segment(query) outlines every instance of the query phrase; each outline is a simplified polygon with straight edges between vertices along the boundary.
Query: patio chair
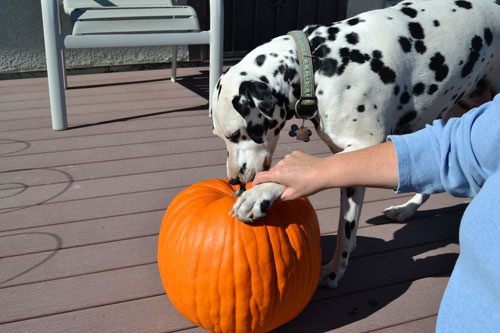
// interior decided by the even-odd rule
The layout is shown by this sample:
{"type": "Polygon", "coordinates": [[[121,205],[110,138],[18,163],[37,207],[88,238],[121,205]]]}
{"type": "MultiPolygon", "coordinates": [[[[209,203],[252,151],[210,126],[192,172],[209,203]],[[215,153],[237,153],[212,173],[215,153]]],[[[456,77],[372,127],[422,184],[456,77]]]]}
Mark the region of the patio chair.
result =
{"type": "Polygon", "coordinates": [[[43,25],[52,122],[53,130],[67,130],[66,101],[65,97],[66,79],[64,53],[64,49],[122,47],[153,46],[169,45],[173,47],[172,64],[172,81],[176,80],[176,45],[209,44],[210,48],[209,63],[209,96],[211,96],[216,83],[222,71],[223,23],[223,0],[210,0],[210,30],[201,32],[195,10],[188,6],[174,6],[170,0],[41,0],[43,25]],[[62,33],[61,15],[60,8],[62,3],[65,12],[70,15],[73,23],[72,34],[66,35],[62,33]]]}

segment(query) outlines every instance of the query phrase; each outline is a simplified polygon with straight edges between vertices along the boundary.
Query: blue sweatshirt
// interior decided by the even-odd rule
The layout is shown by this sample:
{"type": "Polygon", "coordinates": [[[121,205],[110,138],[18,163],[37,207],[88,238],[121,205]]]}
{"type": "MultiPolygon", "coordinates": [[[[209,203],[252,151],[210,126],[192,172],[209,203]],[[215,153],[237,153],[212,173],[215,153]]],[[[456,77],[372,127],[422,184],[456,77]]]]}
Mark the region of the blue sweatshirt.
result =
{"type": "Polygon", "coordinates": [[[396,193],[415,192],[431,194],[445,191],[455,196],[474,198],[465,211],[461,222],[459,234],[460,252],[443,297],[439,311],[436,332],[500,332],[500,93],[492,101],[470,111],[460,118],[452,118],[445,124],[439,120],[417,132],[401,136],[389,136],[395,147],[398,159],[399,184],[396,193]]]}

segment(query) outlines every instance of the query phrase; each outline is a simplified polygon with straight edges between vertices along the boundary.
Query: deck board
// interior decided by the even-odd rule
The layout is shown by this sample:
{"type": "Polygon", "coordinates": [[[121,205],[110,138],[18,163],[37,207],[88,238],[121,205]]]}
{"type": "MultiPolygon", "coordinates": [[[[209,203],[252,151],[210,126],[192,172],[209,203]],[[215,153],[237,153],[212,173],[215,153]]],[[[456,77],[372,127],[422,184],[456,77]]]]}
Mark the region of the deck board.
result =
{"type": "MultiPolygon", "coordinates": [[[[207,106],[208,68],[180,68],[178,83],[169,82],[170,70],[158,70],[70,76],[67,97],[70,131],[51,131],[47,79],[40,78],[0,81],[0,268],[0,332],[173,332],[177,331],[198,332],[203,331],[182,317],[174,308],[163,291],[156,266],[156,244],[162,216],[171,199],[189,185],[205,179],[225,177],[225,144],[213,134],[207,106]]],[[[338,288],[333,290],[319,288],[308,306],[299,317],[276,331],[281,332],[369,332],[426,332],[433,329],[440,300],[458,253],[458,231],[460,218],[469,200],[442,194],[432,196],[413,219],[405,223],[391,221],[382,216],[383,208],[408,201],[412,194],[396,195],[390,190],[368,189],[358,231],[357,248],[352,254],[348,269],[338,288]]],[[[310,197],[320,220],[324,263],[333,255],[339,210],[339,190],[328,190],[310,197]]],[[[329,156],[328,149],[315,134],[307,145],[282,134],[275,155],[275,162],[293,150],[302,150],[320,156],[329,156]]]]}

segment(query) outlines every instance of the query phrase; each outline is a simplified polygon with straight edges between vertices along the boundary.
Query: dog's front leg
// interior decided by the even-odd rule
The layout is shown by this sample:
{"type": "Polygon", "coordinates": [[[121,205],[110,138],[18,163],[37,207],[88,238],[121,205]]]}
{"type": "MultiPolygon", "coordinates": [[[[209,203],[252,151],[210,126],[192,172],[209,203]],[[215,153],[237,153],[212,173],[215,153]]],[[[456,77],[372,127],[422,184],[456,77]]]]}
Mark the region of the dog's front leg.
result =
{"type": "Polygon", "coordinates": [[[260,184],[244,192],[238,199],[234,205],[231,213],[241,221],[248,223],[265,216],[268,209],[272,204],[275,201],[279,198],[285,189],[284,185],[269,182],[260,184]]]}
{"type": "Polygon", "coordinates": [[[365,193],[365,187],[341,188],[341,209],[338,228],[336,249],[333,259],[327,264],[322,267],[320,284],[332,288],[337,287],[338,283],[343,276],[348,264],[349,258],[356,245],[356,234],[365,193]]]}

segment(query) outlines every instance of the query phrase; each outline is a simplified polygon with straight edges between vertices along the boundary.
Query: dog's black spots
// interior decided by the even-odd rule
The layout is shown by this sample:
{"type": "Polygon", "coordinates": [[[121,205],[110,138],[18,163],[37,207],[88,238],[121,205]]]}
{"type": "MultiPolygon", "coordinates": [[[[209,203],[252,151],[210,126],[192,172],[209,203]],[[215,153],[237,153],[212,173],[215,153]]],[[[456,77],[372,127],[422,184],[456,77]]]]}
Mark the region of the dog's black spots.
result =
{"type": "Polygon", "coordinates": [[[242,100],[241,96],[235,96],[232,101],[232,104],[234,108],[243,118],[247,117],[250,113],[250,108],[251,110],[250,103],[254,104],[253,103],[253,101],[242,100]]]}
{"type": "Polygon", "coordinates": [[[329,274],[329,279],[333,281],[336,279],[336,274],[333,272],[329,274]]]}
{"type": "Polygon", "coordinates": [[[269,54],[273,57],[278,57],[278,54],[273,52],[269,54]]]}
{"type": "Polygon", "coordinates": [[[374,109],[377,109],[378,108],[377,105],[374,105],[374,109]]]}
{"type": "Polygon", "coordinates": [[[249,115],[250,109],[255,107],[254,99],[259,101],[258,105],[259,109],[267,115],[271,116],[274,110],[274,107],[277,101],[268,85],[260,81],[245,81],[240,84],[239,91],[239,95],[235,96],[232,101],[234,108],[245,118],[249,115]]]}
{"type": "Polygon", "coordinates": [[[259,110],[269,117],[273,117],[272,116],[274,112],[274,109],[276,101],[275,99],[267,98],[264,100],[259,102],[258,105],[259,110]]]}
{"type": "Polygon", "coordinates": [[[291,49],[287,51],[292,55],[296,54],[293,52],[295,51],[291,49]]]}
{"type": "Polygon", "coordinates": [[[457,97],[454,102],[456,103],[462,99],[465,94],[465,92],[461,92],[457,97]]]}
{"type": "Polygon", "coordinates": [[[425,84],[421,82],[419,82],[413,86],[413,94],[417,96],[421,95],[425,90],[425,84]]]}
{"type": "Polygon", "coordinates": [[[342,254],[343,259],[344,258],[347,258],[348,254],[347,250],[346,252],[345,250],[342,254]]]}
{"type": "Polygon", "coordinates": [[[493,36],[491,30],[489,28],[485,28],[484,31],[484,38],[487,45],[490,46],[492,42],[493,36]]]}
{"type": "Polygon", "coordinates": [[[270,122],[269,127],[269,129],[273,129],[274,128],[278,125],[278,121],[275,119],[274,119],[270,122]]]}
{"type": "Polygon", "coordinates": [[[239,171],[240,174],[244,174],[246,170],[247,166],[246,162],[245,164],[244,162],[243,164],[239,171]]]}
{"type": "Polygon", "coordinates": [[[468,96],[472,98],[474,97],[478,97],[482,95],[489,87],[489,83],[487,79],[484,77],[477,82],[474,91],[468,96]]]}
{"type": "Polygon", "coordinates": [[[241,135],[240,130],[237,130],[237,131],[230,135],[228,138],[231,142],[236,143],[239,141],[241,135]]]}
{"type": "Polygon", "coordinates": [[[284,74],[286,70],[287,66],[283,65],[280,65],[278,68],[278,70],[280,74],[284,74]]]}
{"type": "Polygon", "coordinates": [[[396,85],[394,88],[394,95],[397,95],[395,96],[399,95],[400,89],[399,85],[396,85]]]}
{"type": "Polygon", "coordinates": [[[269,81],[266,76],[261,76],[260,79],[262,82],[269,84],[269,81]]]}
{"type": "Polygon", "coordinates": [[[455,100],[458,95],[459,94],[455,94],[452,96],[452,100],[455,100]]]}
{"type": "Polygon", "coordinates": [[[346,188],[346,193],[348,198],[354,197],[353,196],[355,192],[355,188],[353,187],[350,187],[346,188]]]}
{"type": "Polygon", "coordinates": [[[294,97],[298,99],[300,96],[300,83],[298,82],[294,82],[296,83],[292,83],[292,92],[294,96],[294,97]]]}
{"type": "Polygon", "coordinates": [[[357,120],[357,118],[355,118],[351,121],[356,122],[357,120]]]}
{"type": "Polygon", "coordinates": [[[410,126],[411,121],[412,121],[416,118],[417,114],[417,112],[413,110],[409,111],[402,116],[398,122],[396,126],[395,134],[403,134],[410,133],[412,130],[410,126]]]}
{"type": "Polygon", "coordinates": [[[406,91],[405,91],[401,94],[400,99],[400,103],[403,104],[403,105],[408,103],[410,99],[410,94],[406,91]]]}
{"type": "Polygon", "coordinates": [[[437,52],[434,56],[432,56],[430,60],[429,67],[431,70],[435,72],[435,80],[439,82],[443,81],[446,77],[448,75],[449,69],[447,65],[445,63],[445,58],[441,53],[437,52]]]}
{"type": "Polygon", "coordinates": [[[272,94],[276,99],[277,101],[278,107],[279,105],[282,109],[283,106],[287,108],[290,103],[288,97],[284,95],[284,94],[273,89],[272,94]]]}
{"type": "Polygon", "coordinates": [[[350,60],[357,63],[362,64],[365,62],[370,60],[370,56],[367,54],[362,54],[359,50],[355,49],[352,49],[350,53],[350,60]]]}
{"type": "Polygon", "coordinates": [[[279,129],[282,130],[285,124],[285,121],[284,121],[280,124],[279,129]]]}
{"type": "Polygon", "coordinates": [[[370,63],[371,69],[374,72],[378,74],[382,82],[386,84],[393,83],[394,83],[396,78],[396,74],[393,70],[383,64],[385,63],[379,59],[372,59],[370,63]]]}
{"type": "Polygon", "coordinates": [[[355,221],[346,221],[345,224],[345,235],[347,239],[350,239],[351,237],[351,233],[353,229],[354,231],[355,225],[355,221]]]}
{"type": "MultiPolygon", "coordinates": [[[[324,44],[326,39],[324,37],[316,36],[310,40],[310,47],[313,53],[314,54],[317,48],[324,44]]],[[[329,54],[329,51],[328,52],[329,54]]]]}
{"type": "Polygon", "coordinates": [[[466,9],[472,9],[472,4],[468,1],[455,1],[455,4],[459,7],[466,9]]]}
{"type": "Polygon", "coordinates": [[[406,15],[412,18],[415,18],[417,15],[417,11],[414,9],[409,7],[405,7],[401,9],[401,13],[402,12],[406,15]]]}
{"type": "Polygon", "coordinates": [[[229,180],[229,184],[233,185],[237,185],[240,184],[239,178],[233,178],[229,180]]]}
{"type": "Polygon", "coordinates": [[[221,92],[222,88],[221,80],[219,78],[218,84],[217,82],[216,88],[218,92],[217,98],[219,99],[220,97],[221,92]]]}
{"type": "Polygon", "coordinates": [[[435,84],[431,84],[428,89],[427,94],[431,95],[438,90],[438,86],[435,84]]]}
{"type": "Polygon", "coordinates": [[[483,45],[482,38],[476,35],[472,38],[471,43],[471,47],[467,62],[465,64],[462,68],[461,75],[462,79],[463,78],[467,76],[471,73],[473,69],[475,64],[479,58],[480,56],[480,51],[483,45]]]}
{"type": "Polygon", "coordinates": [[[243,71],[241,72],[240,73],[241,76],[246,76],[247,74],[247,72],[243,71]]]}
{"type": "Polygon", "coordinates": [[[408,7],[406,6],[410,6],[413,4],[410,2],[405,2],[400,5],[404,6],[408,7]]]}
{"type": "Polygon", "coordinates": [[[427,49],[423,41],[421,40],[417,40],[415,43],[415,49],[418,53],[423,54],[425,53],[427,49]]]}
{"type": "Polygon", "coordinates": [[[357,110],[359,112],[364,112],[365,110],[365,106],[363,105],[358,105],[357,110]]]}
{"type": "Polygon", "coordinates": [[[326,57],[330,54],[331,50],[327,45],[324,44],[320,46],[314,49],[314,50],[312,53],[313,56],[321,58],[325,58],[326,57]]]}
{"type": "Polygon", "coordinates": [[[255,60],[257,65],[260,66],[262,66],[264,63],[266,59],[266,56],[262,54],[262,55],[257,56],[255,60]]]}
{"type": "Polygon", "coordinates": [[[337,68],[338,64],[337,60],[329,58],[319,59],[321,58],[313,58],[313,66],[315,70],[324,75],[328,77],[332,77],[337,72],[337,68]]]}
{"type": "Polygon", "coordinates": [[[354,32],[351,33],[346,35],[346,41],[350,44],[354,45],[358,43],[359,41],[359,35],[354,32]]]}
{"type": "Polygon", "coordinates": [[[283,40],[287,40],[286,41],[290,40],[290,37],[284,37],[283,40]]]}
{"type": "Polygon", "coordinates": [[[318,95],[323,95],[323,90],[319,90],[318,93],[318,95]]]}
{"type": "Polygon", "coordinates": [[[261,124],[255,124],[254,125],[252,121],[249,121],[247,125],[247,132],[251,139],[258,144],[263,143],[263,137],[265,130],[263,125],[261,124]]]}
{"type": "Polygon", "coordinates": [[[381,59],[382,57],[382,52],[379,50],[374,50],[372,53],[373,58],[376,59],[381,59]]]}
{"type": "Polygon", "coordinates": [[[393,20],[393,17],[388,16],[387,19],[389,20],[393,20]]]}
{"type": "Polygon", "coordinates": [[[440,24],[441,23],[437,20],[434,20],[433,23],[435,27],[438,27],[440,24]]]}
{"type": "Polygon", "coordinates": [[[352,26],[356,25],[361,22],[359,18],[353,18],[349,20],[348,19],[347,23],[352,26]]]}
{"type": "Polygon", "coordinates": [[[274,135],[277,136],[278,136],[281,130],[279,127],[274,130],[274,135]]]}
{"type": "Polygon", "coordinates": [[[247,137],[244,135],[242,135],[241,138],[243,140],[247,140],[247,137]]]}
{"type": "Polygon", "coordinates": [[[328,39],[329,41],[333,41],[336,40],[336,36],[339,31],[340,31],[339,28],[332,26],[327,29],[328,39]]]}
{"type": "Polygon", "coordinates": [[[307,26],[304,30],[304,33],[309,36],[310,35],[320,26],[316,24],[315,25],[311,25],[307,26]]]}
{"type": "Polygon", "coordinates": [[[345,88],[349,90],[351,87],[350,85],[349,85],[345,88]]]}
{"type": "Polygon", "coordinates": [[[411,48],[412,46],[411,42],[408,38],[401,36],[398,41],[403,51],[403,52],[407,53],[411,52],[411,48]]]}
{"type": "Polygon", "coordinates": [[[442,109],[437,118],[438,119],[442,119],[446,112],[447,112],[448,108],[446,107],[442,109]]]}
{"type": "Polygon", "coordinates": [[[345,235],[347,239],[350,239],[351,235],[350,223],[347,220],[345,223],[345,235]]]}
{"type": "Polygon", "coordinates": [[[266,213],[270,205],[270,201],[268,200],[263,200],[260,205],[260,209],[262,213],[266,213]]]}
{"type": "Polygon", "coordinates": [[[447,94],[449,90],[447,90],[449,89],[445,90],[444,95],[448,95],[447,94]]]}
{"type": "Polygon", "coordinates": [[[286,66],[284,74],[284,80],[285,82],[289,82],[293,80],[298,74],[296,70],[296,69],[286,66]]]}
{"type": "Polygon", "coordinates": [[[416,22],[410,22],[408,25],[408,26],[410,33],[411,36],[416,39],[423,39],[425,38],[424,31],[420,23],[416,22]]]}

